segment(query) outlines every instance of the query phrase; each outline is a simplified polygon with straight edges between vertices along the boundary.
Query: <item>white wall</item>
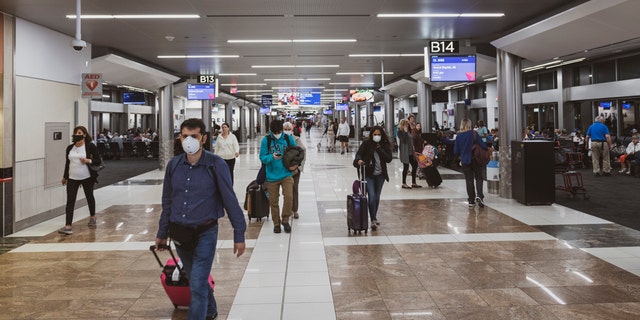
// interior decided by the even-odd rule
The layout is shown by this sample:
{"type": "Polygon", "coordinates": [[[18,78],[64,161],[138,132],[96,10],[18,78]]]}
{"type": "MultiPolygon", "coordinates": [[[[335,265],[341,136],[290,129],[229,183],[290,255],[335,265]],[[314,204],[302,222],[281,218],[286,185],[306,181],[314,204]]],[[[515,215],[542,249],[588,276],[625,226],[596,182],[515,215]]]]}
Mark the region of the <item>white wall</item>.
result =
{"type": "MultiPolygon", "coordinates": [[[[79,101],[79,113],[78,120],[80,125],[87,125],[88,115],[87,99],[81,99],[81,74],[90,72],[90,62],[91,50],[90,45],[79,53],[73,50],[69,44],[73,38],[20,19],[16,19],[15,58],[15,161],[14,170],[15,194],[15,220],[19,222],[24,219],[33,217],[64,205],[65,201],[65,192],[62,186],[44,189],[45,169],[44,126],[46,122],[69,122],[71,130],[74,125],[74,102],[79,101]]],[[[59,159],[61,163],[50,170],[58,170],[61,179],[64,168],[64,159],[59,159]]],[[[80,193],[78,198],[82,199],[84,194],[80,193]]]]}

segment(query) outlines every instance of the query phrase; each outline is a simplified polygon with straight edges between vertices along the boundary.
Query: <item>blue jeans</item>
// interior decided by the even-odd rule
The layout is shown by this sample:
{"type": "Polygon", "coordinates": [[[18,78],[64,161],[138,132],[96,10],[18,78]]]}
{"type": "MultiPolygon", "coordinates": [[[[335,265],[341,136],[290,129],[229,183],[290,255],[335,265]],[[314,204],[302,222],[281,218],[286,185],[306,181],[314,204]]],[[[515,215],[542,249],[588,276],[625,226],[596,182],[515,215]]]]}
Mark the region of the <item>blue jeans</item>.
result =
{"type": "Polygon", "coordinates": [[[368,203],[368,207],[371,220],[377,220],[377,213],[379,205],[381,192],[385,179],[382,174],[375,176],[365,178],[367,182],[366,189],[367,187],[368,203]]]}
{"type": "Polygon", "coordinates": [[[218,224],[200,233],[197,247],[191,251],[184,250],[177,248],[178,254],[184,266],[184,269],[190,281],[191,302],[189,308],[188,315],[188,319],[193,320],[200,320],[205,319],[207,315],[214,316],[217,312],[217,305],[211,287],[208,282],[208,278],[211,271],[217,243],[218,229],[218,224]]]}
{"type": "Polygon", "coordinates": [[[484,199],[483,188],[483,179],[482,175],[484,166],[479,165],[474,162],[468,165],[463,164],[462,167],[466,183],[466,188],[468,196],[469,203],[474,203],[476,196],[476,190],[477,192],[477,197],[484,199]],[[474,178],[475,180],[475,190],[474,187],[474,178]]]}

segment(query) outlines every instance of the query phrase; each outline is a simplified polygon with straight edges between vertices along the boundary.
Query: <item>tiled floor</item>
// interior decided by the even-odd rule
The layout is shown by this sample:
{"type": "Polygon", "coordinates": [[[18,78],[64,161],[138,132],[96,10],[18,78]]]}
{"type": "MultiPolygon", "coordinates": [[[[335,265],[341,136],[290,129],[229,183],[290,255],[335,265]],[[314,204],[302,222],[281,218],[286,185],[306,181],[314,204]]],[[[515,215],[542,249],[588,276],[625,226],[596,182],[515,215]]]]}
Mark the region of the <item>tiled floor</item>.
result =
{"type": "MultiPolygon", "coordinates": [[[[441,188],[401,189],[401,165],[396,158],[390,165],[391,181],[384,186],[379,216],[382,224],[378,230],[359,235],[349,235],[346,225],[346,197],[357,174],[351,164],[353,152],[342,155],[315,149],[321,131],[313,131],[313,137],[307,140],[308,160],[300,185],[300,220],[294,220],[292,234],[273,234],[271,220],[249,223],[246,254],[238,259],[232,255],[232,233],[228,220],[221,220],[218,248],[212,273],[216,281],[216,295],[221,319],[297,320],[370,319],[640,319],[640,238],[638,232],[559,205],[527,207],[510,200],[488,194],[485,208],[467,208],[464,182],[456,171],[440,168],[445,180],[441,188]]],[[[65,220],[60,217],[20,232],[4,241],[17,248],[0,256],[0,319],[186,319],[186,309],[174,309],[159,283],[159,267],[148,249],[154,239],[159,215],[162,172],[154,171],[96,191],[99,227],[94,231],[86,227],[87,207],[78,209],[73,236],[61,236],[54,232],[65,220]]],[[[235,190],[242,203],[245,187],[255,176],[259,167],[256,140],[246,144],[236,165],[235,190]]]]}

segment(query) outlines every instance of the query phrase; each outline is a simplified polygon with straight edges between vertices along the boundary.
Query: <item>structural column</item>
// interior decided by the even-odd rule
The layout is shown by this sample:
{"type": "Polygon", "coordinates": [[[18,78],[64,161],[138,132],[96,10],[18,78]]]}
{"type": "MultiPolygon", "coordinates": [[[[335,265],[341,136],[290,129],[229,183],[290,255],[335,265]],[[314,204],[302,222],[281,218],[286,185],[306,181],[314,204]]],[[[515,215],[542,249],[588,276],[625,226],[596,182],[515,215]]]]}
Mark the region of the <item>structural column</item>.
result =
{"type": "Polygon", "coordinates": [[[256,129],[255,131],[256,123],[256,117],[259,117],[258,112],[259,112],[257,108],[252,108],[250,107],[248,111],[249,113],[249,130],[248,128],[249,134],[249,138],[252,139],[256,137],[256,129]]]}
{"type": "Polygon", "coordinates": [[[387,92],[385,92],[384,95],[385,117],[384,121],[385,125],[385,130],[388,136],[393,139],[394,116],[395,110],[394,97],[387,92]]]}
{"type": "Polygon", "coordinates": [[[245,120],[246,114],[246,107],[240,105],[239,110],[240,110],[239,115],[239,125],[238,132],[239,130],[239,135],[238,139],[240,143],[246,142],[246,118],[245,120]]]}
{"type": "Polygon", "coordinates": [[[521,58],[502,50],[497,49],[497,81],[498,91],[499,135],[500,151],[499,155],[500,173],[500,182],[499,193],[500,197],[512,199],[512,186],[511,181],[512,177],[511,158],[511,140],[520,140],[523,138],[522,115],[522,87],[521,58]]]}
{"type": "Polygon", "coordinates": [[[366,102],[366,118],[365,122],[367,127],[372,127],[373,125],[373,106],[371,102],[366,102]]]}
{"type": "Polygon", "coordinates": [[[233,102],[229,102],[226,104],[225,111],[225,123],[226,121],[229,125],[231,131],[235,130],[234,129],[233,122],[233,109],[234,105],[233,102]]]}
{"type": "Polygon", "coordinates": [[[204,121],[205,127],[205,132],[209,132],[208,142],[207,140],[206,145],[205,149],[207,150],[211,150],[211,144],[213,136],[212,127],[211,128],[212,123],[211,102],[210,100],[203,100],[201,101],[202,107],[201,111],[202,119],[203,123],[204,121]]]}
{"type": "Polygon", "coordinates": [[[417,97],[418,111],[417,122],[422,123],[422,130],[426,132],[432,132],[433,122],[434,120],[432,116],[432,99],[431,86],[418,80],[417,85],[417,97]]]}
{"type": "MultiPolygon", "coordinates": [[[[164,170],[169,160],[173,157],[174,149],[174,145],[173,130],[174,126],[173,105],[173,85],[171,84],[164,87],[160,88],[159,93],[159,136],[158,138],[160,143],[159,145],[160,151],[159,160],[160,169],[164,170]]],[[[128,122],[128,116],[127,118],[127,124],[128,122]]]]}
{"type": "Polygon", "coordinates": [[[361,113],[360,106],[356,103],[352,103],[355,112],[354,117],[355,117],[354,122],[355,133],[354,138],[357,140],[361,140],[362,136],[361,135],[361,131],[362,127],[361,122],[361,113]]]}

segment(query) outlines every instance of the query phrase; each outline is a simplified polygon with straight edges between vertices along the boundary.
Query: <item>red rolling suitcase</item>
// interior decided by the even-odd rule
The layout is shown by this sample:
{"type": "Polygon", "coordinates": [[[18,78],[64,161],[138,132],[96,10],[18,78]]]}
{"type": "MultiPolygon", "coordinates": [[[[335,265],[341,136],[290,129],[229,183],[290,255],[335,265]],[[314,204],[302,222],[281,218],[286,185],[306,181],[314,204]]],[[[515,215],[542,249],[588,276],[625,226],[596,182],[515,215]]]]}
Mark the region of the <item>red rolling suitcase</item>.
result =
{"type": "MultiPolygon", "coordinates": [[[[170,246],[163,246],[163,249],[168,250],[171,256],[171,258],[167,260],[165,264],[163,265],[155,250],[155,245],[151,245],[150,249],[153,253],[157,261],[162,268],[161,278],[161,282],[165,291],[175,308],[182,306],[189,306],[191,298],[189,283],[184,271],[180,266],[178,262],[172,251],[170,246]],[[178,271],[178,275],[177,279],[174,279],[173,274],[177,267],[178,271]]],[[[213,277],[210,274],[208,281],[210,283],[212,290],[214,290],[215,284],[213,277]]]]}
{"type": "Polygon", "coordinates": [[[366,180],[364,172],[364,166],[361,166],[359,170],[359,180],[354,181],[353,190],[354,194],[347,195],[347,221],[349,233],[353,230],[354,234],[363,232],[367,233],[369,225],[368,212],[368,203],[366,193],[366,180]]]}

